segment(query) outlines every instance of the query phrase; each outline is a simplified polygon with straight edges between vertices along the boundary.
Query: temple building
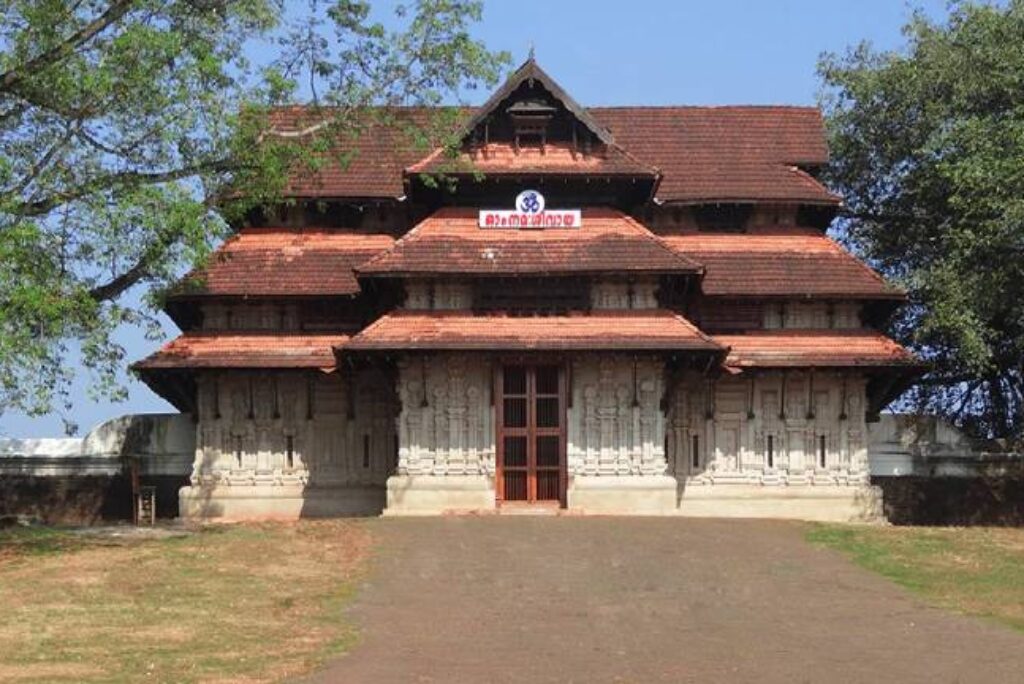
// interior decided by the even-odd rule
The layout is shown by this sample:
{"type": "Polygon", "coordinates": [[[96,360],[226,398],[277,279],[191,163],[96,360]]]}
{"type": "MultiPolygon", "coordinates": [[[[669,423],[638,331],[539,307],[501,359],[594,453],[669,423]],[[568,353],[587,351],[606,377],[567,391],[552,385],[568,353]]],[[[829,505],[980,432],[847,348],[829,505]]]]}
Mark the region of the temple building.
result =
{"type": "MultiPolygon", "coordinates": [[[[564,509],[584,513],[768,516],[844,520],[877,518],[881,505],[869,479],[866,426],[920,371],[916,358],[879,331],[906,296],[825,234],[841,203],[816,177],[829,156],[820,111],[804,107],[582,107],[530,59],[482,107],[463,113],[457,155],[415,148],[394,120],[364,130],[348,165],[331,165],[290,179],[291,204],[248,221],[168,299],[165,309],[183,333],[134,367],[148,385],[194,419],[197,436],[191,484],[179,493],[180,512],[185,517],[242,518],[564,509]]],[[[279,127],[307,125],[308,110],[298,107],[274,112],[279,127]]],[[[409,108],[393,116],[413,123],[431,112],[409,108]]]]}

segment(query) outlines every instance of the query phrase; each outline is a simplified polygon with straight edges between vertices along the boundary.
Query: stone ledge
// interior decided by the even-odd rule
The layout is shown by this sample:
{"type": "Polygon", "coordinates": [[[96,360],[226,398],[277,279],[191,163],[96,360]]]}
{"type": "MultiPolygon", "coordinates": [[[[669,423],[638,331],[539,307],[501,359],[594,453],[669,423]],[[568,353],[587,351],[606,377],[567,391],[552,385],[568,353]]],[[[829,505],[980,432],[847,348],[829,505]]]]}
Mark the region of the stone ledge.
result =
{"type": "Polygon", "coordinates": [[[570,480],[567,495],[569,510],[588,514],[655,515],[671,515],[675,513],[677,486],[675,478],[667,475],[649,476],[585,476],[575,475],[570,480]]]}
{"type": "Polygon", "coordinates": [[[295,520],[301,518],[380,515],[385,502],[384,487],[370,486],[306,487],[299,485],[275,486],[198,486],[183,487],[179,492],[179,514],[183,519],[231,521],[242,520],[295,520]]]}
{"type": "Polygon", "coordinates": [[[772,486],[730,484],[685,487],[680,494],[678,514],[683,516],[704,517],[758,518],[794,519],[832,522],[884,522],[881,488],[869,486],[772,486]]]}
{"type": "Polygon", "coordinates": [[[491,477],[478,475],[470,476],[422,476],[394,475],[387,480],[387,503],[384,516],[433,515],[494,509],[496,505],[494,481],[491,477]]]}

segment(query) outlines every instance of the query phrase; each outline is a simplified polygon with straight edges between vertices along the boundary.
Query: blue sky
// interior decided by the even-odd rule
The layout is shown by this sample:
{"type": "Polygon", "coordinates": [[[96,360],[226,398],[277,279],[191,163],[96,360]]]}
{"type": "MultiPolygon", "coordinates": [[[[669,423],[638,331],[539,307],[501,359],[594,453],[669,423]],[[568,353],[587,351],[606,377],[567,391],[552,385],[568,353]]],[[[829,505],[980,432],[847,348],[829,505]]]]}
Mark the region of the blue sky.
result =
{"type": "MultiPolygon", "coordinates": [[[[476,34],[493,49],[509,50],[517,63],[524,60],[532,43],[539,63],[582,105],[751,104],[815,104],[819,85],[815,70],[820,53],[842,51],[864,39],[883,50],[902,46],[901,28],[916,6],[933,16],[943,16],[947,0],[921,0],[912,4],[896,0],[635,0],[626,2],[603,0],[489,0],[476,34]]],[[[90,402],[87,398],[88,377],[77,379],[77,402],[71,417],[83,432],[103,420],[126,413],[174,411],[172,407],[141,384],[128,378],[129,399],[116,404],[90,402]]],[[[0,416],[0,435],[23,437],[58,436],[64,431],[59,415],[30,418],[13,412],[0,416]]],[[[138,331],[126,330],[117,333],[131,361],[155,351],[160,342],[146,341],[138,331]]],[[[165,317],[165,330],[170,337],[178,331],[165,317]]],[[[488,94],[480,92],[476,97],[481,102],[488,94]]]]}

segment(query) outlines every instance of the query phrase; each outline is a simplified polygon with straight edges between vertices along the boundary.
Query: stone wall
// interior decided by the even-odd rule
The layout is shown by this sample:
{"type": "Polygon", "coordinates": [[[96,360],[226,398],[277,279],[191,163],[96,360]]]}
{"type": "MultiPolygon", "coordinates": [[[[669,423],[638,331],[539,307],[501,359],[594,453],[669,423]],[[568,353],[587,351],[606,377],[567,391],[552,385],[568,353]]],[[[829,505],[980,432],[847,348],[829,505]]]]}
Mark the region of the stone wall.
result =
{"type": "Polygon", "coordinates": [[[865,380],[861,375],[797,372],[754,372],[737,377],[710,380],[691,373],[678,378],[670,397],[667,443],[669,464],[678,484],[679,512],[690,515],[750,517],[788,517],[831,520],[873,520],[881,517],[880,492],[869,485],[865,414],[865,380]]]}
{"type": "Polygon", "coordinates": [[[257,371],[207,372],[198,378],[199,423],[191,486],[182,492],[181,513],[188,517],[290,517],[341,514],[379,513],[383,505],[383,485],[395,466],[396,441],[395,424],[396,406],[391,376],[380,369],[356,370],[349,381],[336,373],[329,374],[313,371],[257,371]]]}
{"type": "Polygon", "coordinates": [[[861,485],[867,483],[868,471],[865,412],[865,382],[862,376],[803,372],[765,372],[742,377],[709,380],[692,373],[679,378],[673,392],[669,420],[669,458],[674,474],[688,485],[698,486],[731,483],[766,485],[861,485]]]}
{"type": "Polygon", "coordinates": [[[595,356],[576,359],[572,365],[572,400],[568,418],[568,472],[574,476],[654,476],[666,474],[667,469],[664,438],[665,424],[660,405],[664,392],[664,364],[658,359],[634,359],[623,356],[595,356]]]}
{"type": "Polygon", "coordinates": [[[141,485],[157,487],[157,516],[172,517],[178,512],[178,489],[186,484],[195,449],[195,425],[190,415],[141,414],[119,417],[98,425],[82,438],[44,439],[0,439],[0,517],[16,517],[62,524],[90,524],[106,521],[132,519],[133,504],[130,473],[133,463],[138,469],[141,485]]]}
{"type": "MultiPolygon", "coordinates": [[[[804,499],[791,508],[797,517],[827,509],[824,518],[866,518],[877,514],[877,503],[869,489],[863,376],[800,372],[752,374],[748,377],[710,380],[697,373],[684,373],[668,379],[661,359],[618,355],[581,354],[571,364],[567,435],[568,506],[591,512],[672,513],[692,508],[695,514],[730,514],[734,510],[752,510],[750,498],[767,498],[774,514],[785,515],[788,508],[777,500],[804,499]],[[735,496],[749,500],[745,507],[712,505],[716,498],[731,502],[735,496]],[[682,505],[686,498],[701,500],[691,507],[682,505]]],[[[494,507],[495,435],[492,383],[495,362],[482,356],[450,354],[406,358],[399,366],[399,457],[396,475],[388,481],[390,513],[489,508],[494,507]]]]}

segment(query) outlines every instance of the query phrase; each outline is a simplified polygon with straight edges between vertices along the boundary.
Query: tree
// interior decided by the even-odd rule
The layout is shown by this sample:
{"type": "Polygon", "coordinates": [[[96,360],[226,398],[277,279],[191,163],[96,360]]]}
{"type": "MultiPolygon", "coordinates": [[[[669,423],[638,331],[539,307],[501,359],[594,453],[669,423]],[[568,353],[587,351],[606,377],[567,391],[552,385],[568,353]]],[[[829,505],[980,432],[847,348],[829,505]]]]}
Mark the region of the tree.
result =
{"type": "Polygon", "coordinates": [[[110,334],[124,323],[157,330],[154,313],[160,294],[185,268],[199,262],[228,231],[230,223],[253,206],[280,201],[288,171],[300,164],[320,164],[329,153],[342,160],[353,152],[337,141],[354,139],[364,118],[354,113],[390,110],[370,105],[435,104],[479,83],[494,83],[508,56],[492,53],[469,35],[469,26],[481,17],[478,0],[420,0],[398,7],[390,29],[375,20],[368,3],[361,0],[310,1],[303,16],[292,17],[281,0],[13,0],[0,9],[0,409],[36,414],[72,408],[73,351],[91,374],[96,396],[121,397],[124,353],[110,334]],[[299,131],[275,131],[272,126],[271,107],[292,100],[305,90],[315,123],[299,131]],[[138,285],[150,292],[143,305],[132,305],[124,294],[138,285]]]}
{"type": "Polygon", "coordinates": [[[834,158],[827,172],[828,180],[846,199],[845,229],[852,244],[883,272],[907,288],[911,302],[893,322],[894,335],[912,346],[930,365],[930,371],[905,399],[919,408],[944,415],[976,436],[1019,442],[1024,428],[1024,2],[1013,0],[1004,6],[953,3],[947,20],[937,23],[917,13],[904,29],[908,47],[899,52],[877,52],[864,43],[842,55],[824,55],[818,70],[824,82],[823,101],[834,158]]]}

